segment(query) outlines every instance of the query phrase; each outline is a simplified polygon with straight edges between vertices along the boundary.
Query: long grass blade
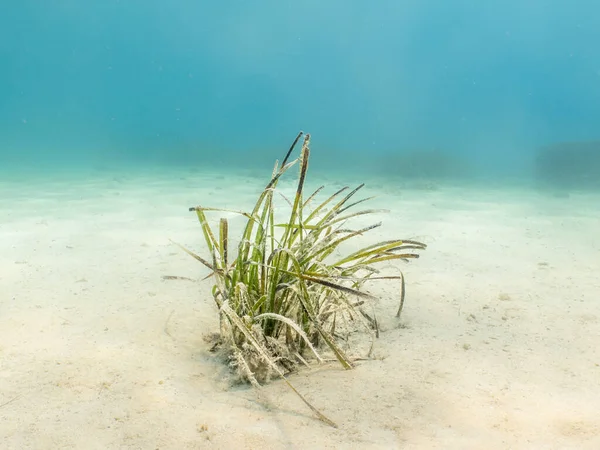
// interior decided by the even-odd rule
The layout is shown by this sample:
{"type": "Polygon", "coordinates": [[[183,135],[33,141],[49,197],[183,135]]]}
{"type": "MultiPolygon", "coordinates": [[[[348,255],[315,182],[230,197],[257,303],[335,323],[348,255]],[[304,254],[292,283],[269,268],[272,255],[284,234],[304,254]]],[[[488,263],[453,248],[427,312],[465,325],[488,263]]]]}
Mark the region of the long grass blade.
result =
{"type": "Polygon", "coordinates": [[[400,301],[398,310],[396,314],[396,318],[400,318],[403,309],[405,297],[405,279],[403,274],[401,271],[400,276],[401,280],[400,295],[400,301]]]}
{"type": "Polygon", "coordinates": [[[213,272],[216,271],[215,267],[203,258],[201,257],[195,253],[189,250],[180,244],[171,240],[171,242],[179,247],[185,252],[200,262],[208,268],[212,270],[213,272]]]}

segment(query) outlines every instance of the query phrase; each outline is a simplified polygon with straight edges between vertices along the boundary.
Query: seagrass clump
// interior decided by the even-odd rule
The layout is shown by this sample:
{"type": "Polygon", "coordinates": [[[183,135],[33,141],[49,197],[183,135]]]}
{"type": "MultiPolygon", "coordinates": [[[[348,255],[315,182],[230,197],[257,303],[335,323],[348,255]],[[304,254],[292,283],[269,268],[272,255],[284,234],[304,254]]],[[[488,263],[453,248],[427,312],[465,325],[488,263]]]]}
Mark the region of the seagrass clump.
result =
{"type": "Polygon", "coordinates": [[[399,285],[399,318],[404,302],[404,275],[383,276],[375,266],[379,263],[418,258],[418,251],[426,248],[425,244],[411,240],[390,239],[338,257],[340,246],[380,226],[380,222],[358,229],[348,228],[348,220],[382,211],[374,209],[353,209],[370,198],[352,200],[363,184],[351,190],[347,186],[318,202],[323,185],[305,199],[304,189],[310,154],[310,135],[300,132],[280,165],[276,163],[270,180],[258,198],[251,213],[199,206],[190,208],[199,219],[209,255],[206,259],[183,247],[185,251],[210,269],[214,284],[212,292],[220,316],[220,332],[216,346],[225,352],[241,377],[256,386],[267,381],[274,375],[283,379],[320,419],[331,425],[336,425],[316,409],[295,389],[285,376],[299,365],[325,362],[325,352],[330,353],[346,369],[353,368],[353,361],[344,346],[348,332],[357,324],[364,327],[374,338],[379,332],[376,316],[363,308],[375,298],[361,289],[367,281],[378,279],[398,280],[399,285]],[[282,194],[289,208],[285,222],[276,221],[275,200],[276,188],[282,176],[297,163],[300,168],[295,196],[289,200],[282,194]],[[216,233],[210,225],[205,213],[214,211],[239,213],[246,221],[236,254],[230,253],[228,221],[221,217],[216,233]],[[298,159],[290,160],[291,154],[302,136],[304,141],[298,159]]]}

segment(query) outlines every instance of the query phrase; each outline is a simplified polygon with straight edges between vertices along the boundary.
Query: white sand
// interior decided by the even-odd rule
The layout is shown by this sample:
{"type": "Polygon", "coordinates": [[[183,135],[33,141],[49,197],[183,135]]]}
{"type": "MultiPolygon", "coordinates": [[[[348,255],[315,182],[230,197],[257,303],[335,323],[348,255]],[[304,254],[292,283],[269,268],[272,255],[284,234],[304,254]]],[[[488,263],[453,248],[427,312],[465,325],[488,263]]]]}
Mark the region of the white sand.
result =
{"type": "Polygon", "coordinates": [[[383,297],[376,307],[384,330],[376,345],[376,359],[360,362],[355,370],[345,371],[334,364],[292,376],[293,383],[317,407],[340,425],[337,430],[320,423],[283,383],[277,380],[266,387],[270,408],[249,388],[229,388],[227,369],[214,360],[202,336],[218,327],[209,282],[162,281],[162,274],[200,278],[208,271],[167,241],[171,238],[204,253],[199,226],[187,207],[198,204],[249,209],[265,180],[174,172],[170,175],[95,175],[88,178],[31,182],[21,179],[0,182],[0,445],[1,449],[196,449],[346,448],[377,449],[600,449],[600,197],[581,194],[562,199],[530,191],[443,189],[436,191],[404,191],[377,183],[365,192],[382,194],[374,203],[393,210],[367,241],[388,237],[419,238],[430,244],[421,259],[404,266],[409,289],[402,321],[395,320],[397,286],[383,283],[371,289],[383,297]]]}

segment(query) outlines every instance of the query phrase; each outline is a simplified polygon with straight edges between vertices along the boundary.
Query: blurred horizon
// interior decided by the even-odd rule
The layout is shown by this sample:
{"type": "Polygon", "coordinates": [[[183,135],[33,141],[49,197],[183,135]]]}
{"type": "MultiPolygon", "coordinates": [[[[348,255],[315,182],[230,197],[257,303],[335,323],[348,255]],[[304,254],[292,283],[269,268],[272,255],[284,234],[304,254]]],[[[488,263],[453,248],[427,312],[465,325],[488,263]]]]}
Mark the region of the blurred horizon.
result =
{"type": "Polygon", "coordinates": [[[242,166],[267,163],[281,157],[299,130],[312,133],[314,164],[341,164],[343,169],[368,160],[374,168],[387,166],[398,153],[425,150],[445,151],[458,161],[474,163],[482,175],[526,170],[538,147],[563,142],[600,140],[600,5],[584,0],[575,4],[563,0],[519,2],[418,1],[345,2],[287,1],[206,3],[188,1],[90,0],[84,3],[71,0],[40,2],[21,0],[0,7],[0,51],[4,62],[0,77],[0,160],[8,164],[86,165],[112,161],[116,164],[229,164],[242,166]]]}

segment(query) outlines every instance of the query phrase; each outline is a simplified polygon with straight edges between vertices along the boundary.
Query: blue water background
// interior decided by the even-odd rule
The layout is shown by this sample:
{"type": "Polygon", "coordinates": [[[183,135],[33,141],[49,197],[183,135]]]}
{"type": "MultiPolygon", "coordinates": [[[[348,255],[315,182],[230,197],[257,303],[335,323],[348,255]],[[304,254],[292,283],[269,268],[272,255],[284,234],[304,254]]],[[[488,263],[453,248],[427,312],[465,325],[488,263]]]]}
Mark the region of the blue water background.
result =
{"type": "Polygon", "coordinates": [[[394,171],[394,155],[425,149],[442,149],[458,161],[473,163],[481,177],[528,174],[537,147],[557,142],[600,139],[600,3],[590,0],[469,1],[461,0],[380,1],[332,0],[278,1],[100,0],[4,1],[0,7],[0,162],[1,166],[72,167],[112,165],[131,167],[165,165],[234,167],[269,166],[280,157],[300,129],[312,133],[313,165],[351,171],[358,168],[394,171]]]}

